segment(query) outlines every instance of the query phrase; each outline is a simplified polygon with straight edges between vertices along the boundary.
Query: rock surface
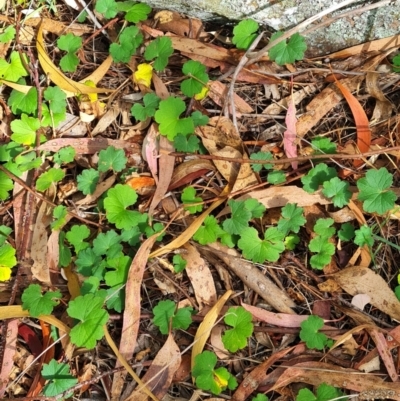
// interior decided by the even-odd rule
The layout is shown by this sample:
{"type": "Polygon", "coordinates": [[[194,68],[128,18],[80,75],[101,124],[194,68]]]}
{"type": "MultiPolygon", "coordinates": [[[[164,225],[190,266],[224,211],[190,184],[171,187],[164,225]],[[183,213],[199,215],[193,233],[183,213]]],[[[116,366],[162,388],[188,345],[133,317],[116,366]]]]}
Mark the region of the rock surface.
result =
{"type": "MultiPolygon", "coordinates": [[[[286,30],[329,7],[340,2],[332,0],[194,0],[146,0],[148,4],[155,8],[174,10],[199,19],[203,21],[238,20],[250,18],[275,30],[286,30]]],[[[340,9],[332,15],[328,15],[325,19],[339,14],[346,13],[345,17],[337,20],[306,35],[308,46],[307,56],[310,57],[329,54],[334,51],[372,40],[387,37],[400,33],[400,0],[387,1],[388,4],[366,12],[357,13],[362,7],[378,2],[374,1],[364,0],[356,3],[349,7],[340,9]]],[[[324,19],[315,23],[322,23],[324,19]]]]}

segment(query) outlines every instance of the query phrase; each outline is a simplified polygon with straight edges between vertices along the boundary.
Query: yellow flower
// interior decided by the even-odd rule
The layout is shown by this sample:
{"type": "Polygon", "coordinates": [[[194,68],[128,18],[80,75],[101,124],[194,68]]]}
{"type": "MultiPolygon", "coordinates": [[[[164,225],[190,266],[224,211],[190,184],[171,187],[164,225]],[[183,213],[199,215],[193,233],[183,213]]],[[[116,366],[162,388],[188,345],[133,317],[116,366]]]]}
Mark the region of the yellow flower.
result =
{"type": "Polygon", "coordinates": [[[10,279],[11,275],[11,268],[4,266],[0,266],[0,282],[3,281],[8,281],[10,279]]]}
{"type": "Polygon", "coordinates": [[[137,84],[141,84],[147,87],[150,87],[151,83],[153,66],[149,64],[143,63],[138,65],[137,70],[133,75],[134,76],[134,80],[137,84]]]}
{"type": "Polygon", "coordinates": [[[193,97],[197,100],[201,100],[203,99],[207,96],[209,89],[205,86],[204,85],[200,93],[197,94],[193,97]]]}

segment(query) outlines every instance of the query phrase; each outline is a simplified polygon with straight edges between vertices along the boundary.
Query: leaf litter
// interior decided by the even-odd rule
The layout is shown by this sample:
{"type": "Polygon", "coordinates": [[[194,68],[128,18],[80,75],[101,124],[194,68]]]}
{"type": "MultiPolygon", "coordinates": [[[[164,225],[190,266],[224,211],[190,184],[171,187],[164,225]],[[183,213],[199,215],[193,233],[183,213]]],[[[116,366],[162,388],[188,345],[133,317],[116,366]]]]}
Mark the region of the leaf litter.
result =
{"type": "MultiPolygon", "coordinates": [[[[56,124],[57,113],[63,113],[54,98],[42,98],[34,108],[6,94],[0,105],[2,114],[12,113],[14,124],[2,131],[0,191],[3,223],[0,227],[0,328],[0,393],[4,399],[47,396],[51,400],[72,395],[93,396],[98,389],[111,400],[159,400],[173,396],[190,401],[203,388],[203,396],[224,392],[224,396],[240,401],[264,392],[271,399],[299,399],[302,390],[319,396],[327,388],[361,399],[400,399],[398,385],[399,363],[400,277],[397,267],[398,252],[398,168],[397,74],[390,63],[400,43],[398,35],[327,55],[331,64],[304,58],[305,44],[300,28],[289,37],[279,31],[271,39],[285,38],[254,64],[247,50],[257,36],[258,24],[247,19],[235,27],[222,27],[236,46],[221,41],[222,36],[198,20],[165,10],[153,15],[147,5],[112,2],[104,9],[104,19],[125,14],[125,22],[135,22],[133,44],[121,37],[106,53],[104,43],[119,32],[111,19],[103,29],[88,7],[97,29],[86,23],[65,24],[49,8],[45,19],[29,18],[25,23],[36,32],[36,49],[28,49],[21,35],[22,25],[14,20],[21,36],[5,41],[0,64],[1,83],[20,96],[49,87],[62,89],[69,105],[68,124],[56,124]],[[161,333],[153,317],[166,299],[177,310],[190,307],[189,325],[166,318],[161,333]],[[87,247],[70,234],[77,218],[88,225],[87,247]],[[181,195],[188,187],[199,205],[190,214],[181,195]],[[59,36],[67,53],[51,51],[49,32],[59,36]],[[7,49],[19,41],[25,61],[7,49]],[[173,268],[179,255],[185,263],[177,274],[173,268]],[[46,106],[52,123],[40,125],[46,106]],[[69,74],[83,60],[90,60],[90,65],[69,74]],[[50,80],[41,82],[33,64],[50,80]],[[71,160],[63,149],[70,146],[75,154],[71,160]],[[344,233],[343,223],[351,224],[349,238],[344,233]],[[88,45],[90,36],[102,38],[93,42],[96,50],[88,45]],[[320,270],[311,269],[316,256],[320,270]],[[112,276],[119,285],[110,286],[112,276]],[[125,271],[122,263],[131,261],[125,271]]],[[[0,15],[5,28],[12,20],[0,15]]]]}

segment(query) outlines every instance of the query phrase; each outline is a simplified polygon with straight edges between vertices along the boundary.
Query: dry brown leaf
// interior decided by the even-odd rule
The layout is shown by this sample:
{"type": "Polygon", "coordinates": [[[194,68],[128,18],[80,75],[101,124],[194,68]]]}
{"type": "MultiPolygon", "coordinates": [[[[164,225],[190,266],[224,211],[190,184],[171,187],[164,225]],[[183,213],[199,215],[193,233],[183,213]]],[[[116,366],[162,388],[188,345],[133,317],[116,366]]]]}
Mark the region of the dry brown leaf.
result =
{"type": "Polygon", "coordinates": [[[155,20],[159,20],[158,29],[164,32],[171,32],[181,37],[185,37],[198,38],[202,30],[203,26],[201,20],[194,18],[185,18],[179,13],[171,11],[164,10],[157,13],[154,17],[155,20]]]}
{"type": "MultiPolygon", "coordinates": [[[[139,249],[134,258],[129,269],[125,290],[125,307],[123,317],[123,324],[119,351],[125,360],[130,360],[133,354],[136,342],[140,321],[141,299],[140,295],[143,275],[149,256],[151,250],[159,234],[155,234],[144,242],[139,249]]],[[[113,399],[117,399],[121,393],[125,383],[126,371],[116,372],[114,376],[111,393],[113,399]]],[[[117,360],[116,367],[121,366],[121,361],[117,360]]]]}
{"type": "Polygon", "coordinates": [[[10,375],[14,365],[14,358],[16,351],[16,343],[18,335],[18,331],[19,319],[13,319],[2,323],[7,326],[5,330],[7,334],[5,342],[5,346],[4,351],[3,358],[0,370],[0,398],[3,399],[8,382],[9,384],[10,375]]]}
{"type": "Polygon", "coordinates": [[[333,59],[346,58],[351,56],[369,53],[373,53],[379,51],[386,51],[391,48],[395,48],[397,49],[400,45],[400,35],[396,35],[385,38],[371,41],[358,45],[354,46],[332,53],[327,56],[324,56],[324,58],[329,57],[327,58],[333,59]]]}
{"type": "MultiPolygon", "coordinates": [[[[306,107],[307,111],[299,118],[296,126],[298,137],[301,138],[315,126],[319,123],[319,121],[343,99],[343,97],[334,84],[331,84],[316,96],[313,99],[306,107]]],[[[345,79],[341,81],[341,84],[351,92],[355,91],[364,79],[364,76],[357,76],[345,79]]],[[[382,54],[366,61],[362,68],[363,72],[374,68],[386,55],[382,54]]]]}
{"type": "Polygon", "coordinates": [[[205,305],[209,306],[214,305],[217,300],[217,294],[212,274],[206,262],[194,246],[188,243],[183,246],[187,252],[181,255],[187,262],[186,269],[185,269],[194,291],[197,302],[199,306],[199,310],[202,310],[205,305]]]}
{"type": "Polygon", "coordinates": [[[370,303],[374,306],[394,319],[400,320],[400,302],[395,295],[385,280],[380,276],[367,267],[359,266],[353,266],[342,270],[339,272],[332,275],[334,279],[345,291],[351,295],[361,294],[365,294],[369,295],[371,299],[370,303]]]}
{"type": "MultiPolygon", "coordinates": [[[[25,26],[33,27],[37,27],[42,23],[43,30],[53,33],[59,36],[68,33],[72,33],[76,35],[76,36],[80,36],[84,34],[93,32],[93,28],[84,24],[76,23],[63,23],[55,19],[45,18],[28,18],[23,21],[25,26]]],[[[15,25],[16,22],[12,19],[4,15],[0,15],[0,21],[15,25]]]]}
{"type": "Polygon", "coordinates": [[[47,228],[53,218],[49,212],[48,204],[42,201],[37,215],[32,237],[31,256],[33,260],[33,264],[31,270],[33,277],[39,281],[48,285],[51,284],[49,265],[47,258],[47,252],[44,251],[47,249],[48,239],[47,228]]]}
{"type": "Polygon", "coordinates": [[[366,86],[367,90],[376,100],[376,101],[372,117],[371,118],[371,123],[377,123],[384,120],[390,118],[393,110],[393,106],[391,102],[386,98],[381,89],[378,82],[379,74],[374,72],[368,72],[366,76],[366,86]]]}
{"type": "MultiPolygon", "coordinates": [[[[218,105],[223,108],[227,99],[228,87],[224,84],[219,81],[212,81],[208,85],[209,89],[208,96],[218,105]]],[[[233,98],[235,107],[237,113],[237,117],[240,118],[242,113],[249,113],[249,114],[254,112],[253,108],[242,98],[235,93],[233,98]]],[[[229,107],[229,113],[232,114],[231,105],[229,107]]]]}
{"type": "MultiPolygon", "coordinates": [[[[142,379],[154,396],[161,400],[168,391],[175,373],[179,369],[181,361],[181,356],[179,348],[175,342],[172,334],[169,334],[168,338],[154,359],[151,365],[142,379]]],[[[142,392],[139,385],[139,388],[132,393],[125,401],[145,401],[148,399],[148,395],[142,392]]]]}
{"type": "MultiPolygon", "coordinates": [[[[230,119],[223,117],[215,117],[210,119],[209,124],[204,127],[200,127],[196,128],[196,133],[201,139],[203,144],[211,155],[228,157],[233,159],[238,158],[240,159],[248,157],[244,150],[244,146],[239,135],[230,119]]],[[[249,163],[244,163],[240,164],[216,159],[213,161],[218,170],[233,187],[233,191],[239,190],[248,187],[257,183],[257,178],[252,169],[249,163]]]]}
{"type": "MultiPolygon", "coordinates": [[[[241,305],[249,312],[251,313],[254,318],[258,321],[264,322],[273,325],[281,327],[285,327],[296,328],[300,327],[302,322],[308,319],[309,315],[299,315],[283,313],[274,313],[261,308],[246,304],[242,303],[241,305]]],[[[330,326],[324,326],[325,330],[331,328],[330,326]]]]}
{"type": "Polygon", "coordinates": [[[294,186],[274,187],[276,186],[262,190],[252,191],[245,195],[241,196],[238,200],[253,198],[257,200],[264,205],[267,209],[284,206],[288,203],[295,203],[299,206],[303,207],[318,204],[324,205],[331,204],[331,200],[324,197],[320,191],[310,194],[298,187],[294,186]]]}
{"type": "MultiPolygon", "coordinates": [[[[346,100],[352,112],[356,126],[357,132],[357,147],[360,153],[364,153],[370,151],[371,139],[371,131],[369,125],[369,121],[367,116],[363,108],[357,98],[343,85],[335,78],[336,85],[340,90],[342,94],[346,100]]],[[[356,167],[360,167],[364,162],[360,159],[355,159],[352,164],[356,167]]]]}
{"type": "MultiPolygon", "coordinates": [[[[168,191],[174,169],[175,161],[175,157],[167,155],[168,153],[174,151],[174,147],[172,143],[164,136],[160,136],[160,141],[159,143],[160,149],[159,166],[159,178],[155,192],[151,203],[148,213],[151,217],[155,209],[168,191]]],[[[152,127],[155,129],[155,125],[153,123],[152,127]]]]}
{"type": "Polygon", "coordinates": [[[209,160],[199,159],[195,159],[181,162],[174,170],[170,185],[168,190],[172,190],[184,185],[204,175],[210,171],[215,171],[215,166],[209,160]]]}
{"type": "Polygon", "coordinates": [[[205,248],[214,254],[225,263],[227,267],[235,273],[246,285],[252,289],[277,311],[290,314],[295,314],[291,308],[295,308],[295,304],[284,291],[280,289],[252,263],[241,258],[240,253],[219,243],[214,243],[209,245],[205,248]]]}
{"type": "Polygon", "coordinates": [[[375,343],[377,349],[380,356],[383,361],[389,375],[393,382],[398,381],[398,376],[394,362],[393,357],[389,350],[389,348],[384,335],[376,329],[367,330],[375,343]]]}
{"type": "Polygon", "coordinates": [[[104,133],[109,126],[114,122],[120,113],[120,111],[119,102],[114,102],[111,106],[106,112],[100,119],[97,123],[91,134],[93,137],[101,133],[104,133]]]}
{"type": "Polygon", "coordinates": [[[256,391],[260,384],[264,382],[267,376],[267,372],[271,366],[272,366],[277,362],[283,357],[293,350],[293,346],[292,348],[287,348],[274,353],[271,357],[268,358],[257,366],[252,370],[250,372],[239,385],[232,397],[232,401],[244,401],[255,391],[256,391]]]}
{"type": "Polygon", "coordinates": [[[120,140],[115,140],[104,138],[82,138],[78,139],[72,138],[60,138],[51,140],[39,146],[37,150],[56,152],[62,148],[68,146],[72,146],[75,150],[77,154],[93,154],[110,146],[112,146],[118,149],[123,149],[130,153],[129,156],[136,164],[140,164],[141,160],[140,153],[140,147],[136,144],[135,144],[120,140]]]}
{"type": "Polygon", "coordinates": [[[318,386],[323,383],[339,388],[359,392],[359,399],[375,399],[386,398],[400,401],[400,391],[398,383],[384,382],[382,378],[371,374],[360,374],[360,372],[352,369],[344,369],[331,364],[319,362],[303,362],[291,367],[287,367],[270,391],[276,391],[287,386],[291,383],[296,382],[308,383],[314,386],[318,386]]]}

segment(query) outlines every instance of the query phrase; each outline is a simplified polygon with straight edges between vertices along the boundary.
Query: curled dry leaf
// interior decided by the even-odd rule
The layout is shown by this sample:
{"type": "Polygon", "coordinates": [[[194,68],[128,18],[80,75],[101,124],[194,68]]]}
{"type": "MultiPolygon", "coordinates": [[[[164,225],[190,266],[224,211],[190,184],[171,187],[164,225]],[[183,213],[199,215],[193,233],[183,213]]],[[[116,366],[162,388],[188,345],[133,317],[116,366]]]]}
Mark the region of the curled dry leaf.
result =
{"type": "MultiPolygon", "coordinates": [[[[224,84],[218,81],[212,81],[208,86],[210,90],[208,95],[215,103],[221,107],[224,107],[226,101],[226,97],[228,92],[228,87],[224,84]]],[[[241,113],[253,113],[254,111],[252,107],[242,98],[235,93],[233,98],[235,107],[237,112],[237,117],[241,117],[241,113]]],[[[232,115],[231,107],[229,105],[229,111],[232,115]]]]}
{"type": "MultiPolygon", "coordinates": [[[[119,351],[126,360],[130,360],[133,354],[138,333],[140,321],[141,301],[140,294],[144,270],[147,264],[150,252],[159,234],[155,234],[144,242],[139,249],[134,258],[129,269],[125,292],[125,308],[123,316],[123,325],[119,351]]],[[[117,399],[121,393],[125,383],[126,371],[116,372],[114,376],[111,392],[113,399],[117,399]]],[[[122,365],[118,359],[117,367],[122,365]]]]}
{"type": "MultiPolygon", "coordinates": [[[[170,184],[174,168],[175,163],[175,159],[173,156],[169,156],[169,153],[174,151],[174,147],[172,143],[164,136],[160,136],[160,140],[159,145],[163,152],[160,152],[159,161],[159,178],[155,192],[151,203],[148,212],[150,217],[152,215],[155,209],[163,198],[167,192],[170,184]]],[[[154,158],[154,153],[153,156],[147,155],[147,157],[151,157],[152,169],[156,168],[157,162],[154,158]]],[[[151,153],[156,151],[154,142],[149,151],[151,153]]],[[[156,177],[152,171],[154,179],[156,177]]],[[[155,129],[155,125],[153,124],[155,129]]]]}
{"type": "Polygon", "coordinates": [[[385,398],[400,401],[400,392],[398,383],[389,382],[385,382],[380,377],[370,374],[366,374],[360,375],[358,371],[351,369],[344,369],[331,364],[319,362],[303,362],[291,367],[287,367],[270,391],[276,391],[294,382],[308,383],[314,386],[318,386],[323,383],[339,388],[355,391],[359,393],[359,398],[364,400],[368,399],[385,398]]]}
{"type": "Polygon", "coordinates": [[[384,279],[367,267],[359,266],[354,266],[341,270],[340,272],[336,273],[331,276],[345,291],[351,295],[361,294],[365,294],[369,295],[371,299],[370,303],[374,306],[394,319],[400,320],[400,302],[384,279]]]}
{"type": "Polygon", "coordinates": [[[275,309],[281,312],[291,314],[295,314],[291,308],[295,308],[295,304],[284,291],[281,290],[252,263],[241,258],[241,255],[236,251],[216,242],[207,246],[206,249],[215,255],[225,263],[227,267],[235,273],[244,283],[258,294],[275,309]]]}
{"type": "Polygon", "coordinates": [[[192,159],[179,164],[174,170],[170,185],[168,190],[172,190],[189,183],[211,171],[215,171],[215,167],[209,160],[199,159],[192,159]]]}
{"type": "MultiPolygon", "coordinates": [[[[154,396],[161,400],[167,392],[172,382],[172,380],[181,363],[181,356],[179,348],[175,342],[172,334],[169,334],[168,338],[154,359],[151,365],[142,379],[154,396]]],[[[148,399],[148,395],[142,392],[140,386],[124,401],[145,401],[148,399]]]]}
{"type": "Polygon", "coordinates": [[[3,398],[7,386],[9,382],[11,372],[14,366],[14,358],[16,351],[16,343],[18,335],[18,329],[19,319],[13,319],[3,323],[6,325],[6,334],[7,332],[6,341],[6,345],[4,349],[3,359],[2,361],[0,373],[0,397],[3,398]]]}
{"type": "Polygon", "coordinates": [[[187,262],[186,269],[185,269],[193,288],[198,305],[200,310],[206,305],[210,306],[215,304],[217,299],[217,295],[212,274],[206,262],[194,246],[188,243],[184,245],[186,252],[183,257],[187,262]]]}

